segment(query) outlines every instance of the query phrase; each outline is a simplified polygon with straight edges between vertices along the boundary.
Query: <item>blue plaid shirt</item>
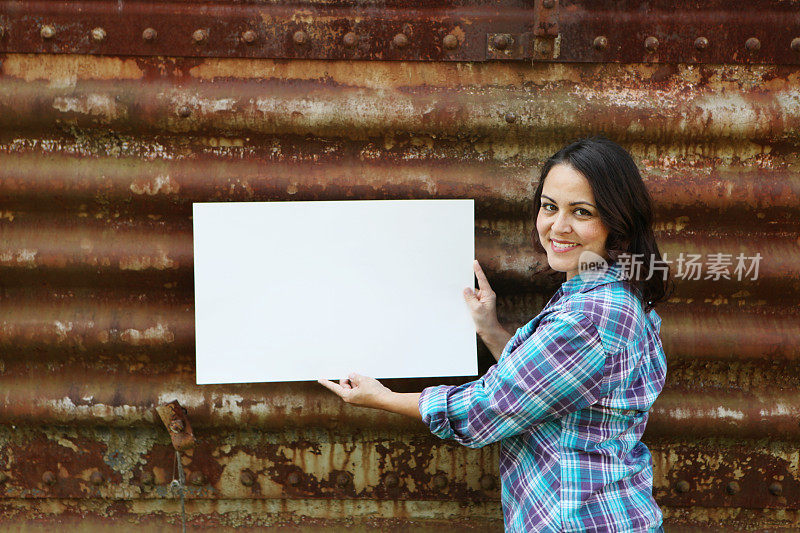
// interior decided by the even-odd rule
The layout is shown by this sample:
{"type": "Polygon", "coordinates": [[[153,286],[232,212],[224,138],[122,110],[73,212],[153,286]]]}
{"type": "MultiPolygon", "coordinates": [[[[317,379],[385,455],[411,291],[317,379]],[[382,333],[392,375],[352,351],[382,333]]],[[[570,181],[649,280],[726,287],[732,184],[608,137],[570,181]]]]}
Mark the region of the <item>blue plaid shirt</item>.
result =
{"type": "Polygon", "coordinates": [[[516,331],[496,363],[480,379],[458,386],[439,386],[424,388],[419,401],[420,413],[434,435],[476,448],[500,441],[500,469],[505,529],[516,532],[634,532],[661,531],[662,513],[653,498],[651,454],[641,439],[650,408],[662,389],[666,373],[666,359],[659,336],[661,320],[654,310],[645,314],[628,281],[623,281],[619,265],[613,264],[601,276],[578,275],[563,283],[538,316],[516,331]]]}

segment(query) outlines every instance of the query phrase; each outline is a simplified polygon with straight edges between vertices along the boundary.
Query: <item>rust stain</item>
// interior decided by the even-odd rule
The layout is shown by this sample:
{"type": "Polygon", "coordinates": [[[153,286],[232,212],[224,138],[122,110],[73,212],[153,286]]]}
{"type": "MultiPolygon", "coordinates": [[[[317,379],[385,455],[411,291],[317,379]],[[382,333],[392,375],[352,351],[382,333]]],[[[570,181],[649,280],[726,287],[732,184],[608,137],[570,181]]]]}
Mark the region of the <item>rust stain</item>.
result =
{"type": "Polygon", "coordinates": [[[144,74],[134,58],[102,57],[83,55],[51,56],[39,54],[6,54],[3,59],[2,70],[4,76],[18,78],[28,82],[44,80],[53,86],[72,86],[79,80],[93,79],[120,80],[139,80],[143,78],[144,74]]]}

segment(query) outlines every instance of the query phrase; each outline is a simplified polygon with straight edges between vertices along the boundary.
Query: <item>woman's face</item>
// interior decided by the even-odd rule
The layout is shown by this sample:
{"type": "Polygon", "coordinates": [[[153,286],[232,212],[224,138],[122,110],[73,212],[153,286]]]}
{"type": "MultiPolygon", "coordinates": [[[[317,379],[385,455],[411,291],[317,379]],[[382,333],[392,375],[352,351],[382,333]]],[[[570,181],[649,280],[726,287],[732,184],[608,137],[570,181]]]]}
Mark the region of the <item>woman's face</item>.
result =
{"type": "Polygon", "coordinates": [[[541,199],[541,206],[537,215],[536,226],[541,244],[546,250],[549,264],[552,269],[567,273],[567,280],[578,274],[579,258],[583,252],[591,251],[607,260],[605,244],[609,232],[601,220],[589,182],[582,174],[567,164],[558,164],[553,166],[545,178],[541,199]]]}

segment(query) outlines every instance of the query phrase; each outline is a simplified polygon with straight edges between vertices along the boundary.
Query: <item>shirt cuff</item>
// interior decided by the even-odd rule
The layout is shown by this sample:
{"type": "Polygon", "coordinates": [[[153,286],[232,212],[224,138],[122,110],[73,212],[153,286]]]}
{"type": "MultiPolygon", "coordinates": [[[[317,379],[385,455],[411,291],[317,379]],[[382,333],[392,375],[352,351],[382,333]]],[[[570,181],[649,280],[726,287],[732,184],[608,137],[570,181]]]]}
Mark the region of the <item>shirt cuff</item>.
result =
{"type": "MultiPolygon", "coordinates": [[[[442,439],[452,438],[456,435],[452,425],[467,413],[456,413],[453,408],[452,395],[457,394],[464,386],[459,387],[453,386],[441,385],[425,388],[420,395],[419,408],[423,421],[434,435],[442,439]]],[[[459,405],[460,401],[454,404],[459,405]]]]}

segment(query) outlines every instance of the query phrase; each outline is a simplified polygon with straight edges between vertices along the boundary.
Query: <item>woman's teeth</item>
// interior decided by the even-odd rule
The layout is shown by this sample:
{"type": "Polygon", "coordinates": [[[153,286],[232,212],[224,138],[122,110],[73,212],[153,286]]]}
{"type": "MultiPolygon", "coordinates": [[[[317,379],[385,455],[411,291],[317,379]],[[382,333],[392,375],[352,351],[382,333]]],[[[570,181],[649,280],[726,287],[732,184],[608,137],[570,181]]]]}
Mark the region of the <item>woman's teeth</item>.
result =
{"type": "Polygon", "coordinates": [[[578,246],[578,244],[560,244],[555,241],[551,241],[554,248],[558,250],[566,250],[578,246]]]}

